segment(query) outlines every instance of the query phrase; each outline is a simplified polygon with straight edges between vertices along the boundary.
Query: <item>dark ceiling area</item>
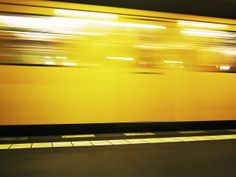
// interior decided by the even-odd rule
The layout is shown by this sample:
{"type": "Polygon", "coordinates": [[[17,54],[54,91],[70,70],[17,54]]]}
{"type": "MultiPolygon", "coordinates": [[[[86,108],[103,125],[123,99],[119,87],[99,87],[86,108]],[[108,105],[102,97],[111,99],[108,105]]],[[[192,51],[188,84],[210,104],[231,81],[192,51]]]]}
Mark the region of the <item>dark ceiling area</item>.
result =
{"type": "Polygon", "coordinates": [[[236,0],[55,0],[58,1],[69,2],[76,3],[91,4],[107,6],[120,7],[136,9],[142,9],[147,10],[167,12],[180,13],[196,15],[207,16],[227,18],[236,19],[236,0]]]}

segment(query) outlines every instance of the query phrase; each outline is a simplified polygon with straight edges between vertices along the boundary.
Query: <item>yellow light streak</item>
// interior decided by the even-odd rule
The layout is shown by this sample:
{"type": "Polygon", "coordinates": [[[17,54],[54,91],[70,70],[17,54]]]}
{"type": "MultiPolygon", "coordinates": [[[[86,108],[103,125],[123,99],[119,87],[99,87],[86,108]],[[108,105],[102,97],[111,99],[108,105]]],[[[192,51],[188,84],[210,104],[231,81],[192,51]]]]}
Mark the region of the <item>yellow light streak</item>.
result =
{"type": "Polygon", "coordinates": [[[56,56],[56,59],[60,59],[65,60],[63,59],[68,59],[68,57],[62,56],[56,56]]]}
{"type": "Polygon", "coordinates": [[[227,65],[223,65],[219,67],[221,71],[222,70],[230,70],[231,67],[227,65]]]}
{"type": "Polygon", "coordinates": [[[138,44],[139,45],[134,45],[135,48],[144,49],[160,49],[165,47],[162,46],[152,45],[138,44]]]}
{"type": "Polygon", "coordinates": [[[55,34],[44,33],[34,32],[15,32],[16,35],[22,38],[26,38],[31,40],[35,40],[46,41],[54,39],[58,37],[61,37],[61,35],[55,34]]]}
{"type": "Polygon", "coordinates": [[[210,37],[220,37],[225,38],[223,37],[230,38],[236,37],[233,33],[221,31],[209,30],[192,29],[191,29],[183,29],[185,30],[181,30],[180,33],[184,35],[195,36],[210,37]]]}
{"type": "Polygon", "coordinates": [[[29,17],[11,16],[7,16],[1,15],[0,18],[0,23],[2,23],[10,27],[35,29],[42,31],[48,31],[58,33],[69,33],[79,27],[84,27],[88,25],[85,21],[78,20],[74,19],[58,17],[29,17]]]}
{"type": "Polygon", "coordinates": [[[203,28],[207,28],[220,29],[225,29],[229,26],[224,24],[210,23],[202,22],[192,21],[188,21],[180,20],[179,22],[178,20],[178,25],[185,26],[199,27],[203,28]]]}
{"type": "Polygon", "coordinates": [[[236,55],[236,49],[232,50],[234,49],[229,50],[227,49],[225,50],[221,50],[221,52],[227,55],[236,55]]]}
{"type": "Polygon", "coordinates": [[[118,15],[116,14],[103,13],[95,12],[78,11],[74,10],[69,10],[59,9],[55,9],[54,12],[57,15],[62,15],[74,17],[82,17],[95,18],[112,19],[117,19],[118,17],[118,15]]]}
{"type": "Polygon", "coordinates": [[[183,64],[184,62],[183,61],[169,60],[165,60],[162,62],[167,63],[179,64],[183,64]]]}
{"type": "Polygon", "coordinates": [[[49,56],[44,56],[45,59],[51,59],[53,57],[49,56]]]}
{"type": "Polygon", "coordinates": [[[107,34],[103,33],[99,32],[101,33],[96,32],[98,33],[94,32],[89,32],[79,31],[75,31],[77,32],[72,32],[70,33],[79,35],[92,36],[104,36],[107,34]]]}
{"type": "MultiPolygon", "coordinates": [[[[118,15],[114,14],[91,12],[79,11],[69,10],[55,9],[55,13],[58,15],[65,15],[76,16],[80,16],[96,18],[114,19],[117,19],[118,17],[118,15]]],[[[137,28],[155,29],[166,29],[166,27],[164,26],[155,25],[145,24],[132,23],[122,22],[107,21],[93,20],[87,20],[87,22],[96,23],[94,24],[102,25],[126,27],[137,28]]],[[[82,19],[81,22],[83,21],[82,19]]]]}
{"type": "Polygon", "coordinates": [[[74,62],[62,62],[62,65],[67,66],[77,66],[78,64],[74,62]]]}
{"type": "Polygon", "coordinates": [[[236,47],[235,49],[233,48],[213,48],[211,49],[205,49],[208,51],[212,52],[216,52],[221,53],[227,55],[236,55],[236,47]]]}
{"type": "Polygon", "coordinates": [[[134,59],[135,58],[127,57],[121,57],[111,56],[107,56],[106,59],[116,60],[120,60],[133,61],[134,59]]]}
{"type": "Polygon", "coordinates": [[[54,65],[57,64],[53,61],[45,61],[45,64],[48,65],[54,65]]]}
{"type": "MultiPolygon", "coordinates": [[[[134,28],[149,29],[166,29],[166,27],[157,25],[147,24],[132,23],[124,22],[116,22],[112,21],[94,20],[76,19],[61,17],[27,17],[11,16],[7,16],[1,15],[0,18],[0,23],[2,23],[6,25],[7,26],[15,28],[25,28],[37,30],[45,32],[49,32],[65,34],[77,34],[81,35],[100,36],[105,34],[97,33],[92,33],[80,31],[77,30],[85,27],[97,25],[106,26],[134,28]]],[[[53,35],[45,34],[38,37],[32,34],[24,34],[25,37],[37,38],[46,39],[53,37],[55,36],[53,35]]]]}
{"type": "Polygon", "coordinates": [[[155,25],[147,24],[130,23],[126,22],[119,22],[107,21],[91,20],[87,20],[87,22],[96,23],[94,24],[109,26],[125,27],[136,28],[152,29],[166,29],[166,27],[164,26],[155,25]]]}

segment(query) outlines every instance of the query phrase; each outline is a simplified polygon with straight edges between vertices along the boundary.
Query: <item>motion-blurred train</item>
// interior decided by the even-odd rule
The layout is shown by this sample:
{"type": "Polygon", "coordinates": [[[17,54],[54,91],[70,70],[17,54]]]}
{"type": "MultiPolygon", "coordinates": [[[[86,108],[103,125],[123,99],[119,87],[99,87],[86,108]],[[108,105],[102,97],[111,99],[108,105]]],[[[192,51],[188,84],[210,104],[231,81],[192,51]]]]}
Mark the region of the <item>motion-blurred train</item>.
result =
{"type": "Polygon", "coordinates": [[[39,0],[0,0],[0,125],[33,125],[66,124],[111,123],[170,122],[236,120],[236,20],[178,14],[120,8],[39,0]]]}

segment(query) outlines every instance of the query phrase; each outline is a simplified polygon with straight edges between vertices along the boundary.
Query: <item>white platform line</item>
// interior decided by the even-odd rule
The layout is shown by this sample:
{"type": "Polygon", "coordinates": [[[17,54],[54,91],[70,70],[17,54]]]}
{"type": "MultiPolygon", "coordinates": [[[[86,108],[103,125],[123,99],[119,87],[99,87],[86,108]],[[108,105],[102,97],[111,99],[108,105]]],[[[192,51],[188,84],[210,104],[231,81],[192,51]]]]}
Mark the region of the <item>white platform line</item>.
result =
{"type": "Polygon", "coordinates": [[[88,138],[95,137],[95,135],[93,134],[81,134],[79,135],[63,135],[62,138],[88,138]]]}
{"type": "Polygon", "coordinates": [[[155,133],[151,132],[139,132],[135,133],[124,133],[125,136],[140,136],[151,135],[155,135],[155,133]]]}
{"type": "Polygon", "coordinates": [[[207,131],[203,130],[194,130],[192,131],[178,131],[178,133],[184,134],[188,134],[201,133],[207,133],[207,131]]]}

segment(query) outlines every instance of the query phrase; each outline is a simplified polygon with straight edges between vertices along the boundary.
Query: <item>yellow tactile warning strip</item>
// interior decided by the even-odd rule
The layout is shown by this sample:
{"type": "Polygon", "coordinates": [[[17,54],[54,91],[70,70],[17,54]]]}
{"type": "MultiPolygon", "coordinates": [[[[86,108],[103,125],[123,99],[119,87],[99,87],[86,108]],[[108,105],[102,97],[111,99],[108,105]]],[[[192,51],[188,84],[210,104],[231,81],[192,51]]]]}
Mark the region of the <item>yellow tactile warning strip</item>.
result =
{"type": "Polygon", "coordinates": [[[16,149],[45,148],[50,148],[69,147],[73,147],[94,146],[98,146],[119,145],[139,144],[158,143],[164,143],[185,142],[201,141],[222,140],[230,140],[235,139],[236,141],[236,134],[232,134],[228,135],[218,135],[202,136],[198,136],[178,137],[171,137],[163,138],[165,137],[159,138],[146,138],[126,139],[103,140],[83,141],[72,141],[54,142],[50,142],[32,143],[12,144],[0,144],[0,149],[16,149]]]}
{"type": "Polygon", "coordinates": [[[32,144],[33,143],[24,143],[22,144],[12,144],[10,147],[10,149],[26,149],[24,148],[28,149],[26,148],[31,148],[32,144]]]}
{"type": "Polygon", "coordinates": [[[164,141],[165,143],[164,138],[146,138],[142,140],[146,141],[148,143],[164,143],[164,141]]]}
{"type": "Polygon", "coordinates": [[[93,144],[89,141],[72,141],[72,145],[75,146],[92,146],[93,144]]]}
{"type": "Polygon", "coordinates": [[[53,147],[72,147],[73,146],[71,142],[53,142],[52,145],[53,143],[53,147]]]}
{"type": "Polygon", "coordinates": [[[126,141],[130,144],[138,144],[149,143],[145,141],[146,140],[140,139],[126,139],[126,141]]]}
{"type": "Polygon", "coordinates": [[[0,149],[10,149],[8,148],[12,145],[10,144],[2,144],[1,146],[0,144],[0,149]]]}
{"type": "Polygon", "coordinates": [[[128,142],[124,139],[118,139],[114,140],[107,140],[113,145],[122,145],[129,144],[129,142],[128,142]]]}
{"type": "Polygon", "coordinates": [[[97,146],[106,145],[112,145],[109,141],[105,140],[93,140],[95,141],[90,141],[93,145],[97,146]]]}
{"type": "Polygon", "coordinates": [[[42,143],[33,143],[32,148],[51,148],[52,147],[52,143],[50,142],[44,142],[42,143]]]}

